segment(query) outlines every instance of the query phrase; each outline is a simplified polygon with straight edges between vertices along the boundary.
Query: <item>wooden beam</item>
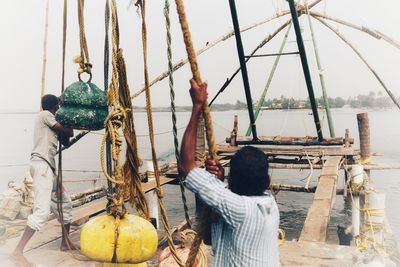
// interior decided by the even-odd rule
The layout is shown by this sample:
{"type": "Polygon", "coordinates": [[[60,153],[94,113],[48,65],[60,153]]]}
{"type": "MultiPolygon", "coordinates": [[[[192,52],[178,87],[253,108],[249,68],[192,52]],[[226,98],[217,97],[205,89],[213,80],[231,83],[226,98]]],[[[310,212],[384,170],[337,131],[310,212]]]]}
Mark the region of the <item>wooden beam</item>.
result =
{"type": "MultiPolygon", "coordinates": [[[[296,192],[311,193],[315,193],[317,188],[318,187],[314,186],[307,188],[304,186],[297,185],[283,184],[271,184],[270,187],[273,191],[287,191],[296,192]]],[[[336,191],[336,195],[343,195],[344,193],[344,189],[337,189],[336,191]]]]}
{"type": "MultiPolygon", "coordinates": [[[[306,146],[318,146],[316,145],[325,146],[335,146],[344,145],[345,142],[343,137],[325,138],[320,142],[317,137],[305,136],[307,137],[300,137],[278,136],[258,136],[258,140],[254,140],[250,137],[245,137],[237,137],[236,144],[239,145],[252,145],[250,144],[259,145],[283,145],[306,146]]],[[[226,143],[230,143],[230,137],[226,138],[226,143]]],[[[354,139],[350,139],[350,143],[354,143],[354,139]]]]}
{"type": "MultiPolygon", "coordinates": [[[[106,199],[102,199],[100,200],[93,203],[94,204],[87,205],[78,209],[74,210],[73,211],[73,220],[76,221],[86,216],[91,217],[99,214],[105,211],[106,203],[107,205],[107,201],[106,199]]],[[[142,188],[144,192],[148,192],[154,190],[156,187],[156,181],[154,180],[150,180],[150,181],[146,183],[142,183],[142,188]]],[[[164,185],[172,182],[176,179],[174,178],[160,177],[160,181],[161,185],[164,185]]]]}
{"type": "Polygon", "coordinates": [[[300,237],[299,241],[325,242],[326,240],[327,229],[330,218],[330,214],[335,200],[337,180],[338,178],[339,164],[342,158],[341,156],[333,156],[328,158],[324,164],[320,175],[319,180],[312,204],[308,211],[308,212],[300,237]]]}
{"type": "MultiPolygon", "coordinates": [[[[312,157],[327,156],[354,156],[359,154],[359,152],[355,151],[353,147],[305,147],[307,148],[301,147],[259,147],[260,150],[264,152],[268,156],[308,156],[312,157]]],[[[233,156],[237,151],[241,149],[241,147],[225,145],[218,145],[218,153],[221,157],[226,156],[233,156]]]]}

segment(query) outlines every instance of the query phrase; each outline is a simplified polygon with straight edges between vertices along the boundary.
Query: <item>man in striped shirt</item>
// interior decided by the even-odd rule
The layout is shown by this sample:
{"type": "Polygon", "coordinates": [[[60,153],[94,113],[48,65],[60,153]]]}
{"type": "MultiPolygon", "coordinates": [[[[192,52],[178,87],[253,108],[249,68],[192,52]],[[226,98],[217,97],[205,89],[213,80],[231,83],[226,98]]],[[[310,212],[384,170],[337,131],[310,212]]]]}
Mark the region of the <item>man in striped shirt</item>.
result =
{"type": "Polygon", "coordinates": [[[185,179],[186,187],[196,194],[219,215],[218,221],[213,223],[211,229],[212,247],[214,255],[213,266],[244,266],[248,267],[267,266],[279,266],[278,242],[279,210],[273,197],[266,192],[270,182],[268,171],[268,163],[265,156],[259,149],[249,146],[243,148],[235,154],[230,163],[231,168],[228,180],[229,190],[219,178],[223,178],[223,168],[216,160],[210,159],[206,162],[207,171],[196,167],[195,160],[196,132],[197,122],[201,114],[203,105],[207,98],[207,84],[199,85],[192,79],[190,93],[193,104],[192,115],[182,140],[179,168],[185,179]]]}

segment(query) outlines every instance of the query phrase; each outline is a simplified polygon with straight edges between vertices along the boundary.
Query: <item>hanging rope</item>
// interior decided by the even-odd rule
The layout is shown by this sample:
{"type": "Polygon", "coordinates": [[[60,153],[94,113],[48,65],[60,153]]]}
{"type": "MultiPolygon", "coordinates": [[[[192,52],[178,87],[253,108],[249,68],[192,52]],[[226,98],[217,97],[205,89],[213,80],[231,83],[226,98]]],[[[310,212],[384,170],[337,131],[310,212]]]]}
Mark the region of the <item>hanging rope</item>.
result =
{"type": "MultiPolygon", "coordinates": [[[[140,177],[138,171],[140,163],[137,153],[137,145],[132,113],[132,105],[129,94],[129,88],[127,82],[125,64],[122,51],[119,47],[119,31],[118,16],[115,1],[112,1],[111,7],[112,13],[112,77],[108,92],[108,100],[111,111],[105,122],[106,130],[106,134],[103,138],[101,149],[101,163],[103,171],[107,179],[115,185],[112,191],[112,202],[107,205],[107,212],[116,218],[116,237],[118,234],[118,227],[120,219],[126,214],[126,209],[124,205],[124,199],[129,198],[130,202],[135,204],[140,216],[148,219],[149,215],[147,205],[141,185],[140,177]],[[109,175],[104,162],[105,155],[104,150],[107,139],[111,144],[111,153],[113,164],[113,170],[112,175],[109,175]],[[122,129],[127,145],[126,162],[122,166],[119,161],[122,143],[122,139],[119,134],[119,129],[122,129]]],[[[106,24],[109,19],[109,11],[106,3],[106,24]]]]}
{"type": "MultiPolygon", "coordinates": [[[[43,97],[45,92],[45,81],[46,73],[47,53],[47,47],[48,31],[48,27],[49,7],[49,0],[47,0],[46,4],[45,19],[45,28],[43,46],[43,57],[42,68],[41,87],[41,97],[43,97]]],[[[42,110],[41,105],[38,106],[40,106],[39,110],[42,110]]]]}
{"type": "Polygon", "coordinates": [[[78,73],[78,74],[82,74],[84,72],[91,74],[91,71],[92,65],[90,62],[89,54],[88,49],[85,32],[84,23],[84,1],[86,0],[77,0],[78,2],[78,22],[79,26],[80,46],[80,56],[79,56],[75,58],[75,62],[79,64],[78,73]]]}
{"type": "Polygon", "coordinates": [[[181,260],[178,256],[174,245],[165,206],[164,207],[163,192],[161,187],[158,164],[155,149],[154,134],[152,117],[151,104],[151,100],[149,82],[148,74],[147,55],[147,32],[145,7],[146,1],[142,0],[137,3],[140,8],[142,19],[142,40],[143,50],[144,72],[145,83],[146,93],[146,107],[148,123],[149,132],[149,136],[151,147],[152,160],[154,168],[154,174],[156,181],[156,191],[159,201],[159,205],[162,217],[162,221],[166,234],[169,247],[175,260],[179,266],[184,266],[181,260]]]}
{"type": "MultiPolygon", "coordinates": [[[[182,0],[175,0],[176,4],[184,40],[194,80],[200,85],[202,82],[198,65],[195,51],[192,43],[191,36],[182,0]]],[[[185,265],[188,266],[192,266],[197,256],[202,243],[202,239],[205,235],[210,224],[210,219],[209,212],[205,211],[209,208],[204,208],[202,212],[201,220],[196,238],[192,244],[188,258],[185,265]]],[[[213,133],[213,127],[212,120],[207,100],[203,107],[203,113],[205,124],[206,134],[209,151],[209,155],[214,159],[218,158],[216,154],[217,150],[213,133]]]]}
{"type": "MultiPolygon", "coordinates": [[[[104,54],[104,88],[106,94],[108,90],[109,68],[109,35],[110,13],[110,9],[109,0],[105,0],[105,31],[104,54]]],[[[111,144],[109,139],[106,139],[106,157],[107,173],[110,175],[112,172],[111,144]]],[[[107,207],[107,212],[112,205],[112,196],[114,192],[113,183],[107,178],[107,207]]]]}
{"type": "MultiPolygon", "coordinates": [[[[165,0],[164,10],[164,14],[166,23],[167,39],[167,51],[168,61],[169,83],[171,103],[171,108],[173,127],[173,131],[175,151],[175,156],[177,164],[179,164],[179,143],[177,135],[177,127],[175,109],[175,95],[174,88],[173,69],[172,56],[171,41],[170,22],[170,18],[169,14],[170,10],[169,0],[165,0]]],[[[188,226],[191,228],[191,223],[188,212],[187,201],[185,193],[185,189],[183,183],[183,179],[181,175],[178,176],[179,181],[182,199],[184,208],[185,218],[188,226]]]]}
{"type": "MultiPolygon", "coordinates": [[[[64,224],[63,209],[62,205],[63,203],[63,188],[62,165],[62,150],[60,149],[58,156],[58,168],[56,188],[57,204],[57,208],[59,215],[61,225],[64,239],[66,243],[69,251],[71,248],[72,243],[67,232],[64,224]]],[[[61,94],[64,90],[65,86],[65,66],[66,44],[67,22],[67,0],[64,0],[63,13],[63,20],[62,55],[62,63],[61,86],[61,94]]],[[[61,149],[61,142],[59,142],[59,146],[61,149]]]]}

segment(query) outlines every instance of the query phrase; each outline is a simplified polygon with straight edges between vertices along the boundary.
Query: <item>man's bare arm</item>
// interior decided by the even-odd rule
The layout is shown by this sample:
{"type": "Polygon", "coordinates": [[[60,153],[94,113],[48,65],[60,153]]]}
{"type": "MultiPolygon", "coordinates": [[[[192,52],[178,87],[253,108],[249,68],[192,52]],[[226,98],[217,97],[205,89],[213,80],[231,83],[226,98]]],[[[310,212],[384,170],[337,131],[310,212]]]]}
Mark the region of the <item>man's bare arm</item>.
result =
{"type": "Polygon", "coordinates": [[[56,123],[52,128],[53,130],[57,132],[57,134],[60,134],[64,136],[70,138],[68,137],[73,137],[74,133],[73,135],[73,129],[66,127],[62,126],[60,123],[56,123]]]}
{"type": "Polygon", "coordinates": [[[193,79],[190,81],[191,85],[190,94],[192,99],[193,105],[191,117],[188,125],[185,131],[182,141],[181,146],[179,168],[180,172],[184,178],[186,177],[192,169],[196,168],[195,157],[196,138],[197,128],[197,123],[202,113],[203,106],[207,98],[207,84],[205,83],[199,86],[193,79]]]}

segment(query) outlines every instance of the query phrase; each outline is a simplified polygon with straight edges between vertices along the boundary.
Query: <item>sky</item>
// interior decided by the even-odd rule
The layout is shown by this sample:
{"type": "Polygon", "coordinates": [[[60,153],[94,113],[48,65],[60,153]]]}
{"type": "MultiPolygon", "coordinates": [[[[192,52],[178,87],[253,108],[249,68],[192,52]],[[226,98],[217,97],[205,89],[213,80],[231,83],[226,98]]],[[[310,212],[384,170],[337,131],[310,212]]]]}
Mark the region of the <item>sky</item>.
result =
{"type": "MultiPolygon", "coordinates": [[[[0,110],[39,110],[42,67],[46,0],[19,0],[3,1],[0,16],[0,94],[0,110]]],[[[386,93],[371,73],[353,52],[331,32],[317,21],[312,20],[327,86],[328,95],[332,97],[341,96],[346,98],[371,91],[386,93]]],[[[314,10],[383,32],[395,40],[400,40],[399,19],[400,2],[396,0],[379,1],[365,0],[325,0],[316,6],[314,10]]],[[[230,14],[228,1],[202,0],[204,1],[185,1],[185,7],[195,49],[199,49],[209,42],[232,30],[232,20],[230,14]]],[[[400,63],[400,50],[383,41],[372,38],[364,33],[330,22],[337,29],[355,45],[375,69],[389,88],[396,96],[400,96],[400,80],[398,74],[400,63]]],[[[143,85],[143,63],[141,39],[141,18],[135,6],[130,4],[130,0],[118,0],[121,43],[127,66],[129,84],[132,93],[137,92],[143,85]]],[[[227,78],[238,68],[239,62],[234,38],[230,38],[198,57],[200,70],[203,80],[208,82],[209,97],[214,96],[227,78]]],[[[147,1],[148,55],[150,81],[167,69],[165,18],[163,14],[164,1],[147,1]]],[[[89,51],[93,66],[93,82],[103,89],[104,4],[105,0],[85,0],[85,25],[89,51]]],[[[48,45],[45,92],[59,95],[61,90],[61,55],[62,33],[62,0],[50,0],[48,45]]],[[[299,57],[295,56],[283,56],[272,82],[267,98],[279,97],[283,95],[296,98],[307,98],[307,93],[299,57]]],[[[241,28],[250,25],[279,11],[288,9],[288,3],[283,0],[236,1],[241,28]]],[[[79,45],[76,1],[68,1],[68,22],[65,81],[67,85],[77,81],[76,65],[72,59],[79,54],[79,45]]],[[[253,100],[259,99],[274,61],[274,57],[252,58],[247,65],[253,100]]],[[[287,16],[263,25],[242,34],[245,54],[249,54],[257,45],[263,39],[287,20],[287,16]]],[[[316,96],[321,96],[321,89],[312,45],[307,17],[303,15],[300,20],[316,96]]],[[[171,7],[171,28],[173,52],[173,60],[177,61],[186,57],[180,26],[178,22],[174,1],[170,1],[171,7]]],[[[174,74],[177,105],[190,105],[188,90],[191,73],[189,67],[185,66],[174,74]]],[[[246,101],[241,77],[239,74],[232,83],[215,103],[233,103],[238,100],[246,101]]],[[[168,106],[170,102],[168,82],[165,80],[152,87],[152,106],[168,106]]],[[[282,41],[285,29],[269,43],[259,50],[259,54],[276,53],[282,41]]],[[[292,29],[284,52],[296,51],[295,35],[292,29]]],[[[133,101],[134,105],[145,106],[144,93],[133,101]]]]}

